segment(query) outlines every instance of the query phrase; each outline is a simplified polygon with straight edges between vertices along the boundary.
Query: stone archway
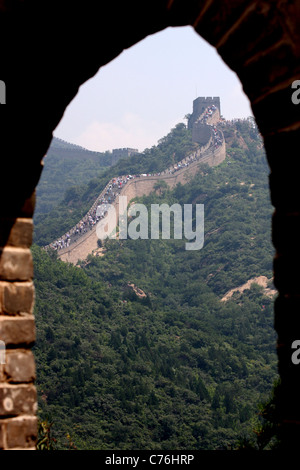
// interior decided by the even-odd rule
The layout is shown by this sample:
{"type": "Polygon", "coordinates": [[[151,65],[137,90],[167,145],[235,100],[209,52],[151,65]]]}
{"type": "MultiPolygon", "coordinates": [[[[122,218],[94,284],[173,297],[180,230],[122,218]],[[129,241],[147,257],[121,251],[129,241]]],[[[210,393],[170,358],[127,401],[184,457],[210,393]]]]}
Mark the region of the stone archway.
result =
{"type": "Polygon", "coordinates": [[[299,259],[298,237],[300,224],[300,205],[296,166],[296,155],[300,132],[299,107],[292,102],[292,82],[300,78],[300,5],[286,0],[241,0],[228,2],[224,0],[155,0],[147,3],[136,0],[105,2],[72,2],[72,7],[61,1],[0,0],[1,74],[0,78],[6,85],[6,104],[0,108],[1,129],[0,134],[1,169],[0,260],[0,338],[7,346],[7,360],[0,370],[0,448],[9,449],[35,448],[36,435],[36,393],[34,385],[34,360],[30,350],[35,338],[33,311],[34,294],[32,261],[30,250],[33,229],[34,193],[42,168],[41,161],[51,141],[53,131],[61,119],[65,109],[77,93],[79,86],[94,75],[100,67],[109,62],[125,49],[147,36],[170,26],[191,26],[217,50],[227,65],[236,72],[251,103],[255,118],[264,139],[270,170],[270,188],[273,207],[273,241],[276,252],[274,260],[274,278],[279,294],[275,304],[275,327],[278,334],[278,365],[282,383],[280,409],[283,446],[293,448],[300,434],[300,407],[297,394],[300,381],[298,367],[291,360],[291,343],[299,338],[300,324],[298,313],[300,304],[299,259]]]}

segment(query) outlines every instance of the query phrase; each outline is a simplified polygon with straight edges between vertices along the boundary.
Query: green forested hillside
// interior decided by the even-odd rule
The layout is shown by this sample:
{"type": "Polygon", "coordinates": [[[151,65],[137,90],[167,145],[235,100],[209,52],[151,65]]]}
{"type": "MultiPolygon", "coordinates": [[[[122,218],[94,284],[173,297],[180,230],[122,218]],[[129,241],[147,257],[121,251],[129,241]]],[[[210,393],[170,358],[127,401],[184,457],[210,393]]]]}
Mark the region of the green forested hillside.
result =
{"type": "Polygon", "coordinates": [[[47,245],[70,229],[85,215],[110,179],[119,175],[157,172],[166,169],[173,161],[173,155],[177,162],[184,157],[185,153],[193,148],[191,133],[184,124],[178,124],[167,136],[161,139],[158,145],[146,150],[141,154],[137,154],[125,159],[121,159],[112,167],[105,169],[100,174],[97,169],[100,165],[92,160],[88,161],[81,158],[77,164],[74,160],[76,180],[73,173],[73,184],[67,185],[70,178],[65,165],[69,168],[73,161],[69,159],[65,162],[59,151],[51,157],[47,156],[47,164],[43,171],[41,180],[37,188],[37,198],[42,200],[37,203],[37,210],[35,214],[35,242],[41,246],[47,245]]]}
{"type": "MultiPolygon", "coordinates": [[[[202,171],[186,185],[178,185],[172,192],[165,189],[142,199],[149,209],[152,203],[204,204],[205,220],[205,239],[203,248],[198,251],[185,251],[185,240],[107,240],[102,257],[91,256],[77,267],[63,263],[34,245],[32,249],[35,267],[37,341],[34,349],[37,365],[40,419],[53,421],[53,433],[58,448],[130,450],[215,449],[237,448],[239,440],[246,438],[255,443],[254,428],[260,425],[258,414],[259,404],[269,398],[277,374],[272,300],[258,285],[221,303],[222,296],[229,290],[256,276],[264,275],[271,279],[273,251],[270,236],[270,219],[272,211],[268,190],[268,170],[260,140],[248,123],[238,123],[225,130],[228,154],[225,162],[214,168],[202,167],[202,171]],[[134,291],[133,284],[142,291],[134,291]]],[[[150,151],[158,156],[159,147],[150,151]]],[[[166,151],[161,160],[169,160],[166,151]]]]}
{"type": "Polygon", "coordinates": [[[67,189],[76,186],[88,183],[95,175],[99,175],[110,166],[111,154],[107,153],[100,153],[92,152],[54,137],[44,160],[44,168],[37,189],[37,200],[35,212],[35,222],[38,221],[40,215],[48,213],[61,202],[67,189]]]}

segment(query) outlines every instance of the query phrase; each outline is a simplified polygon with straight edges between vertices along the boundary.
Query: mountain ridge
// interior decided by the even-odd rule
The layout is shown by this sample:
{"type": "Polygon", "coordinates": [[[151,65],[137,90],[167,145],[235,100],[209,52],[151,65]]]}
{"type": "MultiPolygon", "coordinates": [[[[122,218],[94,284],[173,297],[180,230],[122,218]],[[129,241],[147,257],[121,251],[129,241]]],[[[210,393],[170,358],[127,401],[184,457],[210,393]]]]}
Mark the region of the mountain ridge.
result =
{"type": "MultiPolygon", "coordinates": [[[[259,136],[247,122],[238,122],[223,128],[224,135],[228,142],[226,159],[217,167],[204,167],[188,184],[159,190],[137,200],[149,208],[154,203],[203,203],[205,207],[205,238],[202,250],[186,252],[183,240],[106,240],[100,256],[90,255],[76,266],[57,259],[53,251],[47,252],[34,244],[32,248],[35,268],[37,341],[34,350],[37,362],[40,419],[53,421],[53,433],[59,449],[69,448],[68,434],[78,449],[121,450],[209,450],[238,448],[240,441],[257,449],[257,436],[261,430],[260,404],[268,400],[276,377],[276,343],[274,330],[272,301],[258,285],[253,285],[236,298],[221,303],[222,297],[230,290],[259,275],[271,279],[273,256],[270,233],[271,209],[268,190],[268,168],[259,136]],[[132,284],[143,292],[142,298],[132,288],[132,284]]],[[[168,141],[168,147],[178,135],[184,141],[187,132],[179,127],[168,141]]],[[[166,153],[166,160],[174,151],[171,145],[166,153]]]]}

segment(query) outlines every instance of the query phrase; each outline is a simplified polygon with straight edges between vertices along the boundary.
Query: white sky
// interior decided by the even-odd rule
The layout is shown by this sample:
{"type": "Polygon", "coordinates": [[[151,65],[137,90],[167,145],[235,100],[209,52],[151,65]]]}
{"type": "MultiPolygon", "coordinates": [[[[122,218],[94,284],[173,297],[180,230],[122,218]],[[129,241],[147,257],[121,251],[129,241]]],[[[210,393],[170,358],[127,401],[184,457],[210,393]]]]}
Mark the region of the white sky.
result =
{"type": "Polygon", "coordinates": [[[235,73],[228,68],[214,49],[190,27],[177,27],[164,30],[149,37],[122,53],[110,63],[100,69],[96,75],[81,86],[77,95],[68,107],[60,123],[54,132],[54,136],[82,146],[90,150],[103,151],[124,147],[137,148],[140,152],[157,144],[158,140],[166,135],[179,122],[186,122],[184,116],[192,111],[193,100],[199,96],[219,96],[221,101],[221,112],[225,119],[242,118],[252,115],[250,104],[235,73]]]}

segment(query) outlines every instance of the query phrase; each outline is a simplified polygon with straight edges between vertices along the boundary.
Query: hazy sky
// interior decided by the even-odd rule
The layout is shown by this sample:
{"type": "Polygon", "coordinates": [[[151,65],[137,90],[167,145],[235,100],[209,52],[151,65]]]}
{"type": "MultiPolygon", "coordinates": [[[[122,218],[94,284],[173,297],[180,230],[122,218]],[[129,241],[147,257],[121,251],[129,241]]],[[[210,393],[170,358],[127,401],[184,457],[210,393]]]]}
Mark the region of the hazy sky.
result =
{"type": "Polygon", "coordinates": [[[192,111],[193,100],[199,96],[221,96],[221,113],[227,119],[249,117],[252,113],[249,102],[242,89],[239,79],[224,63],[215,50],[190,27],[167,28],[168,29],[150,36],[121,54],[110,63],[100,69],[96,75],[80,87],[79,92],[67,109],[60,123],[54,132],[55,136],[72,143],[80,145],[91,150],[103,151],[124,147],[137,148],[140,152],[157,144],[158,140],[163,137],[179,122],[186,122],[184,116],[192,111]]]}

